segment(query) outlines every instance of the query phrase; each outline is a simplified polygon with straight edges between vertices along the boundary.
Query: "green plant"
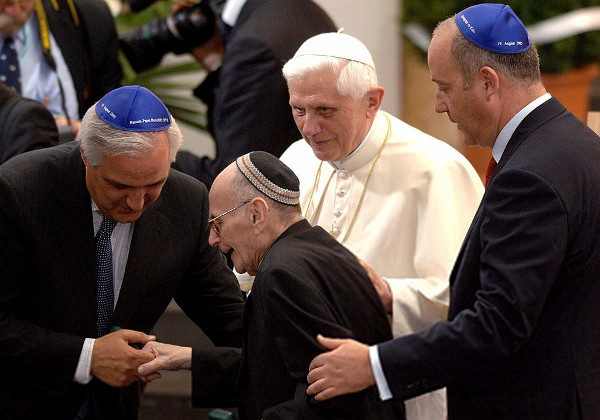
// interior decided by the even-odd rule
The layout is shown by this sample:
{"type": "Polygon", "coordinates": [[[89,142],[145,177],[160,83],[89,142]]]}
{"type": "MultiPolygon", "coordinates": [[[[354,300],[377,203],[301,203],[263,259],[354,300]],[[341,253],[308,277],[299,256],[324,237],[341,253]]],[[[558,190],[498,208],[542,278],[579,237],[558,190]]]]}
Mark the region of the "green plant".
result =
{"type": "MultiPolygon", "coordinates": [[[[540,58],[541,71],[547,73],[560,73],[583,67],[589,64],[600,62],[600,30],[594,30],[551,43],[537,46],[540,58]]],[[[403,23],[416,23],[422,25],[430,34],[438,22],[470,6],[482,2],[461,0],[403,0],[404,11],[402,19],[403,23]]],[[[503,4],[508,4],[520,18],[527,27],[545,20],[582,8],[600,6],[600,0],[555,0],[551,1],[531,0],[506,0],[503,4]]]]}
{"type": "MultiPolygon", "coordinates": [[[[156,67],[143,72],[137,73],[132,68],[124,54],[120,53],[119,57],[123,68],[124,74],[123,85],[138,85],[146,87],[155,93],[165,104],[176,120],[201,130],[206,131],[206,117],[204,104],[196,98],[192,96],[191,92],[197,84],[193,76],[200,73],[202,69],[198,63],[189,56],[174,60],[164,60],[156,67]]],[[[173,13],[172,7],[177,2],[170,0],[157,2],[138,13],[124,12],[115,17],[116,28],[119,34],[129,29],[143,25],[152,20],[165,17],[173,13]]]]}

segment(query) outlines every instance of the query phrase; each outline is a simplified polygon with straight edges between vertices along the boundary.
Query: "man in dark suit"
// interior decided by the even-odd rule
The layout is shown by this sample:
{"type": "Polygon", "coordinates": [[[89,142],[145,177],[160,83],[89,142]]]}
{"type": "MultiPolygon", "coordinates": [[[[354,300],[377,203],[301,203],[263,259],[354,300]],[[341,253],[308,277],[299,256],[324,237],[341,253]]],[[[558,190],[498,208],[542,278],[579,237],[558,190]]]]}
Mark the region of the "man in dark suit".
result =
{"type": "Polygon", "coordinates": [[[21,154],[0,167],[0,357],[5,362],[0,380],[0,419],[65,419],[84,418],[107,419],[137,419],[138,394],[137,366],[153,358],[152,354],[132,348],[129,343],[144,343],[152,338],[147,335],[173,297],[193,321],[217,344],[241,346],[241,322],[243,299],[236,280],[218,251],[208,245],[208,199],[206,189],[200,182],[169,168],[182,140],[179,129],[160,100],[144,87],[128,86],[110,92],[87,112],[82,122],[81,141],[21,154]],[[99,241],[105,223],[114,226],[103,254],[99,241]],[[110,286],[99,287],[108,274],[110,286]],[[107,334],[111,325],[124,328],[107,334]]]}
{"type": "Polygon", "coordinates": [[[105,1],[91,0],[18,0],[9,2],[10,6],[3,7],[0,13],[3,19],[0,25],[0,47],[9,42],[13,43],[19,58],[20,93],[24,96],[44,104],[56,118],[57,124],[64,126],[70,123],[75,135],[78,130],[81,118],[88,108],[110,91],[120,86],[123,75],[118,57],[118,40],[113,18],[105,1]]]}
{"type": "Polygon", "coordinates": [[[316,358],[311,364],[309,393],[321,400],[377,383],[383,398],[406,399],[447,385],[449,419],[597,419],[600,412],[600,311],[600,192],[600,138],[546,92],[540,80],[538,56],[521,21],[507,5],[483,4],[468,8],[440,24],[433,35],[428,58],[432,80],[437,84],[435,108],[456,123],[466,143],[493,148],[489,184],[452,272],[449,319],[425,331],[374,346],[370,348],[355,341],[328,339],[319,341],[331,351],[316,358]]]}
{"type": "Polygon", "coordinates": [[[320,227],[313,227],[302,217],[299,204],[299,180],[289,168],[274,156],[265,152],[252,152],[240,157],[217,177],[210,192],[211,220],[210,244],[229,254],[237,271],[256,276],[244,310],[244,341],[241,359],[238,349],[227,348],[201,349],[190,349],[153,342],[144,347],[156,355],[157,359],[139,368],[150,380],[158,376],[154,372],[163,369],[191,368],[193,372],[193,397],[196,402],[212,395],[232,394],[238,388],[240,412],[242,419],[401,419],[405,417],[402,403],[393,401],[381,403],[374,388],[320,404],[306,395],[308,366],[311,359],[322,351],[315,338],[317,332],[325,331],[329,334],[360,339],[370,343],[391,338],[391,329],[380,301],[366,273],[353,255],[320,227]]]}
{"type": "Polygon", "coordinates": [[[0,81],[0,164],[16,155],[28,151],[58,145],[58,134],[57,127],[51,114],[41,103],[23,97],[8,87],[0,81]]]}
{"type": "Polygon", "coordinates": [[[174,167],[199,179],[209,187],[218,173],[238,157],[251,151],[262,150],[280,156],[300,135],[290,112],[287,86],[281,72],[283,65],[306,39],[323,32],[331,32],[337,29],[324,11],[311,0],[248,0],[244,1],[229,1],[225,4],[222,19],[229,28],[224,35],[224,52],[220,32],[213,39],[191,51],[202,66],[210,72],[201,85],[196,88],[195,93],[207,106],[208,128],[216,143],[216,155],[214,159],[207,157],[198,157],[188,152],[181,152],[174,163],[174,167]]]}

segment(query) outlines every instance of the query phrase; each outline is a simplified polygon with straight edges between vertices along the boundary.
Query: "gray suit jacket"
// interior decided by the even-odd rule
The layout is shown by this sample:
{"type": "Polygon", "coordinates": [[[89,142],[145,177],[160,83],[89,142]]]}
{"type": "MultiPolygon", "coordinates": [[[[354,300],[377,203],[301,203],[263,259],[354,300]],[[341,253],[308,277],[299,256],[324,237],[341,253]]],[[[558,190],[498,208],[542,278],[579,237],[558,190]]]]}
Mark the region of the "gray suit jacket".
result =
{"type": "MultiPolygon", "coordinates": [[[[72,419],[85,397],[91,393],[96,419],[136,418],[137,400],[137,384],[123,389],[112,388],[95,379],[86,387],[73,383],[73,376],[85,337],[95,337],[96,314],[95,253],[90,197],[85,182],[85,167],[80,156],[79,143],[73,142],[55,147],[22,154],[0,168],[0,332],[0,358],[6,365],[0,378],[0,418],[45,418],[51,412],[53,418],[72,419]]],[[[149,332],[173,297],[190,318],[196,322],[215,343],[237,346],[241,344],[241,317],[243,310],[243,299],[235,278],[227,267],[221,253],[208,245],[208,204],[206,188],[199,182],[172,169],[158,200],[150,206],[136,222],[122,286],[112,322],[120,327],[149,332]]]]}

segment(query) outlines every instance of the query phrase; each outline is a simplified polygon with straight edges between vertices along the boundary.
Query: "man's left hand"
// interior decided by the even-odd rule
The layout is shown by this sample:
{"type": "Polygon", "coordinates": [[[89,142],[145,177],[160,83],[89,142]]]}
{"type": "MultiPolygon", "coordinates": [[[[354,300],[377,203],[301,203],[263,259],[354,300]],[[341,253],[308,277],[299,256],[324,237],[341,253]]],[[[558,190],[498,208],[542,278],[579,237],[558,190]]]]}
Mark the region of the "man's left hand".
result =
{"type": "Polygon", "coordinates": [[[389,283],[382,277],[366,262],[357,256],[355,256],[361,265],[367,273],[371,281],[379,296],[383,306],[386,314],[391,315],[393,311],[393,295],[389,283]]]}
{"type": "Polygon", "coordinates": [[[316,400],[321,401],[337,396],[361,391],[375,384],[375,380],[372,371],[369,355],[369,347],[352,339],[336,339],[328,338],[318,335],[317,339],[318,343],[329,351],[321,354],[313,359],[310,365],[307,379],[310,385],[307,390],[308,395],[314,395],[316,400]]]}

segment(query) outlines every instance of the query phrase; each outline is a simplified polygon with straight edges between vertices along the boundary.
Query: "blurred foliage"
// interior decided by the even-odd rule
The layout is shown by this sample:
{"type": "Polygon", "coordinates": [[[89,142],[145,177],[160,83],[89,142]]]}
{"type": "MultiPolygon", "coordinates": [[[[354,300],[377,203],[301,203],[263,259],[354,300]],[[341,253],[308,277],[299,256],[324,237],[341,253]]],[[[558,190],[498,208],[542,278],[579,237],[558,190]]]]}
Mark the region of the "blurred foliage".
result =
{"type": "MultiPolygon", "coordinates": [[[[185,77],[195,75],[202,71],[201,67],[189,54],[184,60],[164,60],[156,67],[140,73],[136,73],[129,63],[125,55],[121,51],[119,58],[124,71],[123,85],[138,85],[146,87],[156,94],[165,104],[176,120],[206,132],[206,120],[205,105],[198,99],[192,96],[191,91],[198,85],[197,77],[185,77]]],[[[144,25],[153,20],[170,16],[173,12],[173,6],[178,2],[170,0],[161,0],[138,12],[123,11],[114,18],[118,35],[130,29],[144,25]]]]}
{"type": "MultiPolygon", "coordinates": [[[[556,73],[565,72],[591,64],[600,62],[600,29],[568,38],[554,43],[537,46],[540,58],[540,67],[542,72],[549,73],[556,73]]],[[[403,15],[402,22],[407,23],[416,23],[424,26],[431,33],[439,21],[443,20],[468,7],[482,2],[462,0],[403,0],[403,15]]],[[[509,5],[527,27],[539,22],[568,12],[587,7],[600,6],[600,0],[505,0],[504,3],[509,5]]]]}

